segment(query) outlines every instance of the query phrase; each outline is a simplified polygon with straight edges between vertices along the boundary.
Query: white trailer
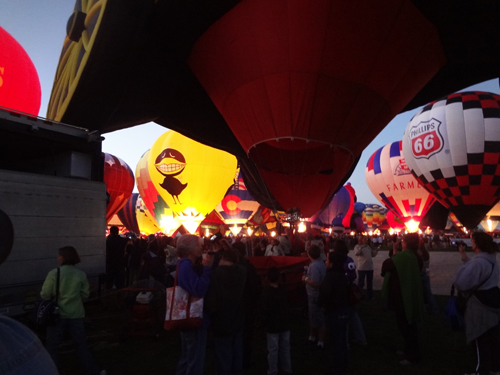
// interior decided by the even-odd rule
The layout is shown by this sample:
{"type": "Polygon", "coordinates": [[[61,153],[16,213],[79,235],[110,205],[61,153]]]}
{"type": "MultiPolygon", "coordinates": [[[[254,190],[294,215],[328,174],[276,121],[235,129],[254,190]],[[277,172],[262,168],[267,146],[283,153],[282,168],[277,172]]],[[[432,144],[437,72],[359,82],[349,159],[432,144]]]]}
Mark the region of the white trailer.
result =
{"type": "Polygon", "coordinates": [[[100,139],[86,130],[13,113],[0,111],[0,210],[6,213],[12,224],[14,239],[10,254],[0,267],[0,314],[17,315],[33,309],[36,301],[40,299],[41,286],[48,272],[57,266],[58,248],[68,245],[75,246],[81,257],[81,263],[76,266],[87,273],[93,290],[97,292],[100,286],[100,279],[105,270],[106,188],[102,181],[103,163],[100,148],[100,139]]]}

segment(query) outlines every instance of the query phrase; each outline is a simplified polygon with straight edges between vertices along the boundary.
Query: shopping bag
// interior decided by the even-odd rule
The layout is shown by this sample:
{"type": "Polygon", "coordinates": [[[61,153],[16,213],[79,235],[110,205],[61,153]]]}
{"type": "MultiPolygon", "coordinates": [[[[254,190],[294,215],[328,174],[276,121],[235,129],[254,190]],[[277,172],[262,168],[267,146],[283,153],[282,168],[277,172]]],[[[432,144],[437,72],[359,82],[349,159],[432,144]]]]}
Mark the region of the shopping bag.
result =
{"type": "Polygon", "coordinates": [[[179,329],[181,330],[197,328],[201,327],[203,322],[203,298],[198,298],[191,295],[177,284],[177,281],[178,267],[173,287],[167,288],[166,299],[166,313],[164,327],[167,330],[179,329]]]}

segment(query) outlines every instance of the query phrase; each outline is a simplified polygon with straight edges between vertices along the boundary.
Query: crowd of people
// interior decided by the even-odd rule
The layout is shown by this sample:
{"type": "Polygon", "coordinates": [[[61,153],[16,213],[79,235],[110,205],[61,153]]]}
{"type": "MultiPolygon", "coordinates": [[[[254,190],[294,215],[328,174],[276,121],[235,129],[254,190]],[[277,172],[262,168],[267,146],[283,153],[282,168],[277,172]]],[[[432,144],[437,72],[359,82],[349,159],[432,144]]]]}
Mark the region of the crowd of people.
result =
{"type": "MultiPolygon", "coordinates": [[[[374,272],[380,271],[384,279],[381,295],[385,298],[387,309],[394,312],[396,326],[401,334],[403,345],[396,354],[402,366],[414,364],[422,359],[419,341],[419,327],[427,304],[427,313],[436,313],[438,309],[431,292],[428,272],[429,256],[425,242],[417,233],[391,238],[392,248],[380,270],[374,270],[372,257],[378,256],[380,246],[363,236],[340,238],[306,235],[301,247],[294,247],[287,233],[270,240],[258,236],[251,239],[215,237],[212,241],[188,234],[173,238],[165,236],[123,237],[112,227],[106,242],[106,296],[143,280],[152,280],[163,288],[172,287],[175,274],[178,285],[193,296],[204,299],[203,324],[199,327],[180,331],[181,352],[176,371],[178,375],[204,374],[206,349],[211,339],[216,374],[241,374],[252,362],[252,343],[256,327],[262,327],[266,333],[268,356],[268,374],[292,374],[293,366],[290,350],[291,335],[289,299],[278,268],[270,266],[264,278],[259,275],[247,256],[304,256],[310,259],[302,277],[306,299],[309,335],[304,341],[317,350],[324,351],[326,370],[329,374],[347,374],[349,367],[349,346],[367,344],[362,324],[352,294],[352,285],[357,284],[368,303],[374,298],[372,282],[374,272]]],[[[496,256],[498,248],[492,237],[482,232],[475,232],[472,237],[472,248],[478,254],[470,260],[463,246],[457,247],[464,265],[459,271],[454,282],[456,289],[468,296],[465,316],[467,342],[474,346],[477,359],[474,375],[500,375],[500,290],[498,286],[500,274],[496,256]]],[[[67,331],[76,345],[78,355],[87,374],[93,375],[106,373],[94,359],[86,343],[84,324],[85,309],[83,303],[89,295],[89,285],[85,274],[74,266],[81,261],[75,248],[68,245],[58,250],[59,269],[50,270],[42,289],[41,298],[53,297],[58,283],[60,318],[56,324],[47,328],[46,357],[42,355],[48,374],[57,372],[59,347],[67,331]]],[[[38,346],[41,354],[46,350],[38,346]]]]}

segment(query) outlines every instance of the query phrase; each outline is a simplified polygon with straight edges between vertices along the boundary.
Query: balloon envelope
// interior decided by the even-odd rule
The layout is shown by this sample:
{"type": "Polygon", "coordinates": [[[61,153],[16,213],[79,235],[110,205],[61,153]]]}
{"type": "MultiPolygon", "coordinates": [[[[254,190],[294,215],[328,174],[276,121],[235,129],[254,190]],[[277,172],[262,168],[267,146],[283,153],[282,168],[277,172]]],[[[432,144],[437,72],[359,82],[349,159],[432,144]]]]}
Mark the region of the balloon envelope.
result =
{"type": "Polygon", "coordinates": [[[403,149],[406,160],[411,171],[422,185],[444,206],[450,209],[465,226],[471,229],[478,225],[488,212],[500,199],[500,107],[500,96],[490,93],[473,91],[452,94],[430,103],[414,116],[407,126],[403,139],[403,149]]]}
{"type": "Polygon", "coordinates": [[[138,234],[140,233],[139,225],[138,224],[136,214],[137,199],[139,198],[139,193],[133,193],[131,197],[127,201],[123,207],[117,212],[118,217],[125,227],[131,232],[138,234]]]}
{"type": "Polygon", "coordinates": [[[223,151],[218,150],[194,141],[174,131],[168,131],[157,139],[151,149],[148,161],[148,171],[154,186],[167,204],[179,218],[186,229],[193,233],[207,214],[211,212],[222,199],[229,187],[233,184],[237,166],[237,162],[235,157],[223,151]]]}
{"type": "Polygon", "coordinates": [[[262,177],[271,192],[285,210],[298,206],[305,217],[313,215],[332,194],[366,146],[436,73],[445,60],[437,31],[410,1],[391,1],[382,7],[370,0],[359,1],[355,3],[325,0],[298,1],[278,0],[245,0],[240,2],[207,30],[196,42],[191,51],[188,63],[250,158],[258,167],[262,177]],[[359,16],[361,9],[370,15],[369,21],[359,16]]]}
{"type": "Polygon", "coordinates": [[[27,53],[19,43],[6,31],[0,26],[0,58],[1,62],[0,71],[0,106],[5,108],[27,113],[37,116],[39,112],[41,101],[41,90],[39,78],[36,69],[27,53]]]}
{"type": "Polygon", "coordinates": [[[103,179],[106,184],[106,189],[108,196],[108,202],[106,208],[106,218],[107,222],[122,208],[130,197],[131,197],[134,185],[134,176],[132,171],[128,165],[121,159],[108,153],[104,153],[104,175],[103,179]]]}
{"type": "Polygon", "coordinates": [[[330,226],[335,224],[333,224],[334,219],[337,219],[335,225],[339,231],[341,226],[344,231],[342,222],[344,218],[352,207],[354,203],[351,195],[346,187],[342,187],[333,197],[328,206],[319,213],[309,220],[317,224],[330,226]]]}
{"type": "Polygon", "coordinates": [[[136,168],[136,184],[143,203],[147,208],[150,214],[156,222],[167,235],[170,235],[174,230],[178,228],[180,224],[173,212],[165,201],[160,195],[152,181],[149,174],[148,162],[150,151],[149,149],[141,157],[136,168]]]}
{"type": "Polygon", "coordinates": [[[245,186],[241,172],[239,172],[235,182],[231,188],[228,191],[221,202],[215,207],[218,213],[223,219],[225,224],[229,226],[234,225],[245,225],[249,218],[253,216],[260,206],[260,205],[249,193],[245,186]]]}

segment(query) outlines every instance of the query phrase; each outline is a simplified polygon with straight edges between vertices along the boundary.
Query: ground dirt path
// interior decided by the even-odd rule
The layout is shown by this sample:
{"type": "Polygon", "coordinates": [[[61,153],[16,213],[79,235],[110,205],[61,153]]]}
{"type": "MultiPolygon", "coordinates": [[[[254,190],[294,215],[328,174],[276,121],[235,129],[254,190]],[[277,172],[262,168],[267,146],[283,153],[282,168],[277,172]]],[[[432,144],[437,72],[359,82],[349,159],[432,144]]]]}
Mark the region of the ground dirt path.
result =
{"type": "MultiPolygon", "coordinates": [[[[430,252],[430,270],[431,288],[434,295],[448,295],[450,292],[451,285],[458,269],[463,265],[460,255],[458,252],[430,252]]],[[[381,290],[383,279],[380,275],[381,267],[384,260],[388,258],[388,251],[379,251],[376,257],[373,258],[374,264],[374,275],[373,288],[376,290],[381,290]]],[[[354,259],[353,251],[350,251],[349,255],[354,259]]],[[[468,252],[469,257],[473,257],[474,253],[468,252]]],[[[500,256],[497,255],[497,262],[500,258],[500,256]]]]}

